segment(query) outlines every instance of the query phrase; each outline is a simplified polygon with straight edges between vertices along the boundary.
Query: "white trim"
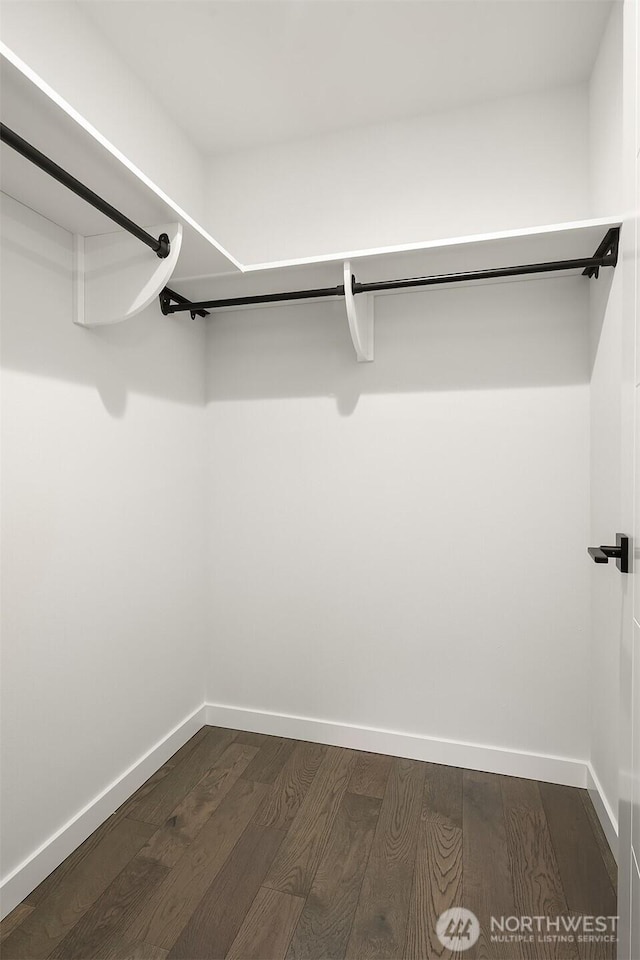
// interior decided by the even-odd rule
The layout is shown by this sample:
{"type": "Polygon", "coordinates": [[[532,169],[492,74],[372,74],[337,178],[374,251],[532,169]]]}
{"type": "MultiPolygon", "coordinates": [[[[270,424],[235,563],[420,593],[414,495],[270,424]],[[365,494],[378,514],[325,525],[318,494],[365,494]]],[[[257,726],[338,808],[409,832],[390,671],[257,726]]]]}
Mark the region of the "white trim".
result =
{"type": "Polygon", "coordinates": [[[454,766],[584,788],[587,781],[587,764],[581,760],[432,737],[343,723],[208,703],[206,707],[206,723],[211,725],[298,739],[454,766]]]}
{"type": "Polygon", "coordinates": [[[618,820],[616,815],[609,803],[591,762],[587,762],[587,788],[597,815],[615,859],[618,860],[618,820]]]}
{"type": "Polygon", "coordinates": [[[16,906],[126,800],[184,744],[205,724],[206,709],[203,704],[184,719],[67,822],[9,874],[0,883],[0,918],[5,916],[16,906]]]}

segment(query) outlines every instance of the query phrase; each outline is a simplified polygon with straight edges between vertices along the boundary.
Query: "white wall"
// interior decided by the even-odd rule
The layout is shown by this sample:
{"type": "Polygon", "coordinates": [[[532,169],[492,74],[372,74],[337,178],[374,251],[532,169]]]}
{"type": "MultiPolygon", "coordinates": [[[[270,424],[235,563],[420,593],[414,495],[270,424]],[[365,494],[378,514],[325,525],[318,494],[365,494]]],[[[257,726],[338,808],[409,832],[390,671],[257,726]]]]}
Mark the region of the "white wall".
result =
{"type": "Polygon", "coordinates": [[[203,159],[189,137],[153,96],[154,86],[163,82],[163,65],[169,50],[158,51],[158,74],[143,84],[84,13],[82,3],[59,0],[53,3],[40,0],[2,0],[0,38],[61,96],[131,161],[198,222],[204,216],[205,168],[203,159]]]}
{"type": "Polygon", "coordinates": [[[571,87],[541,94],[516,97],[384,125],[377,125],[210,159],[208,167],[208,229],[245,264],[326,254],[579,219],[589,216],[587,88],[571,87]]]}
{"type": "Polygon", "coordinates": [[[5,876],[203,701],[204,539],[204,329],[201,321],[161,317],[155,305],[123,326],[89,330],[72,325],[71,235],[13,200],[2,197],[2,267],[3,629],[2,652],[2,868],[5,876]]]}
{"type": "Polygon", "coordinates": [[[582,692],[587,678],[589,564],[585,552],[588,524],[588,287],[580,277],[423,291],[376,298],[376,363],[355,364],[341,303],[294,305],[216,315],[208,337],[210,534],[212,554],[209,700],[228,705],[585,760],[588,755],[587,704],[582,692]]]}
{"type": "MultiPolygon", "coordinates": [[[[622,312],[623,277],[625,265],[622,259],[615,271],[607,271],[590,289],[592,373],[591,378],[591,509],[590,542],[594,544],[615,542],[615,533],[626,529],[622,499],[622,417],[621,394],[623,353],[622,312]]],[[[594,564],[590,570],[592,631],[589,684],[591,764],[613,817],[617,820],[619,784],[619,732],[620,636],[622,628],[622,592],[625,588],[624,580],[612,564],[606,568],[594,564]]],[[[614,4],[590,83],[590,190],[594,213],[603,214],[605,210],[623,210],[622,139],[622,73],[620,68],[621,46],[622,4],[614,4]]]]}
{"type": "Polygon", "coordinates": [[[607,216],[624,210],[624,181],[621,175],[622,161],[622,71],[621,67],[622,47],[622,3],[614,3],[602,40],[589,84],[589,181],[590,203],[593,216],[607,216]]]}

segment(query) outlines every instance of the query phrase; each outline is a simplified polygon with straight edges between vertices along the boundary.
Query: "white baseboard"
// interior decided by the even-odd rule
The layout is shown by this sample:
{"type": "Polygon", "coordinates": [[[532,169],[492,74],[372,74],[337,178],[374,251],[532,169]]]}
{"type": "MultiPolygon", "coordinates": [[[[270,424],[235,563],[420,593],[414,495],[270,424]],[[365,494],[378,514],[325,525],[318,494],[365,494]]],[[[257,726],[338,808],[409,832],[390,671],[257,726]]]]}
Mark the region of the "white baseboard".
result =
{"type": "Polygon", "coordinates": [[[24,861],[2,880],[0,887],[0,918],[4,917],[34,889],[43,880],[161,766],[206,723],[206,709],[204,705],[198,708],[175,727],[49,838],[24,861]]]}
{"type": "Polygon", "coordinates": [[[189,715],[65,824],[0,883],[0,917],[4,917],[18,904],[192,736],[205,724],[298,739],[483,771],[581,787],[593,784],[595,805],[610,843],[612,826],[617,840],[617,827],[590,766],[579,760],[430,737],[395,731],[207,703],[189,715]]]}
{"type": "Polygon", "coordinates": [[[527,752],[355,725],[208,703],[206,707],[206,724],[321,743],[454,766],[584,788],[587,784],[587,763],[581,760],[527,752]]]}
{"type": "Polygon", "coordinates": [[[618,860],[618,820],[607,799],[600,782],[590,761],[587,765],[587,788],[599,820],[616,861],[618,860]]]}

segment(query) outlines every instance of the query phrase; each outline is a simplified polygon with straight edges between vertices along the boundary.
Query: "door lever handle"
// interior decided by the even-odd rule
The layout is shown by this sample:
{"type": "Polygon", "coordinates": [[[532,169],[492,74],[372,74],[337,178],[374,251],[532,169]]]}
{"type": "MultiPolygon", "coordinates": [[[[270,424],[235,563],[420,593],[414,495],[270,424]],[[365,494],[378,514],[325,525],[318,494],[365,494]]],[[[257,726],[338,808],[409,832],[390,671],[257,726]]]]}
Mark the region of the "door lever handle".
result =
{"type": "Polygon", "coordinates": [[[591,556],[595,563],[608,563],[609,557],[604,548],[600,547],[588,547],[588,554],[591,556]]]}
{"type": "Polygon", "coordinates": [[[596,563],[608,563],[609,559],[615,559],[618,570],[623,573],[629,573],[629,537],[618,533],[616,536],[616,546],[602,545],[598,547],[588,547],[588,553],[596,563]]]}

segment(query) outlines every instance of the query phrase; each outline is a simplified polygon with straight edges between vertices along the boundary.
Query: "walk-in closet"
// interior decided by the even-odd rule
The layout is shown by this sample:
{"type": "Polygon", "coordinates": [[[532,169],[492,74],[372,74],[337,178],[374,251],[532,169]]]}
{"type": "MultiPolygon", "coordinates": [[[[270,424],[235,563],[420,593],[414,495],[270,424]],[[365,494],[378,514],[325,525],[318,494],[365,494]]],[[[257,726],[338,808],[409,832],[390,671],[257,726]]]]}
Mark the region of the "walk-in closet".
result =
{"type": "Polygon", "coordinates": [[[636,0],[29,0],[0,0],[0,104],[2,559],[0,954],[5,960],[426,960],[444,957],[515,960],[640,960],[640,356],[638,274],[640,12],[636,0]]]}

